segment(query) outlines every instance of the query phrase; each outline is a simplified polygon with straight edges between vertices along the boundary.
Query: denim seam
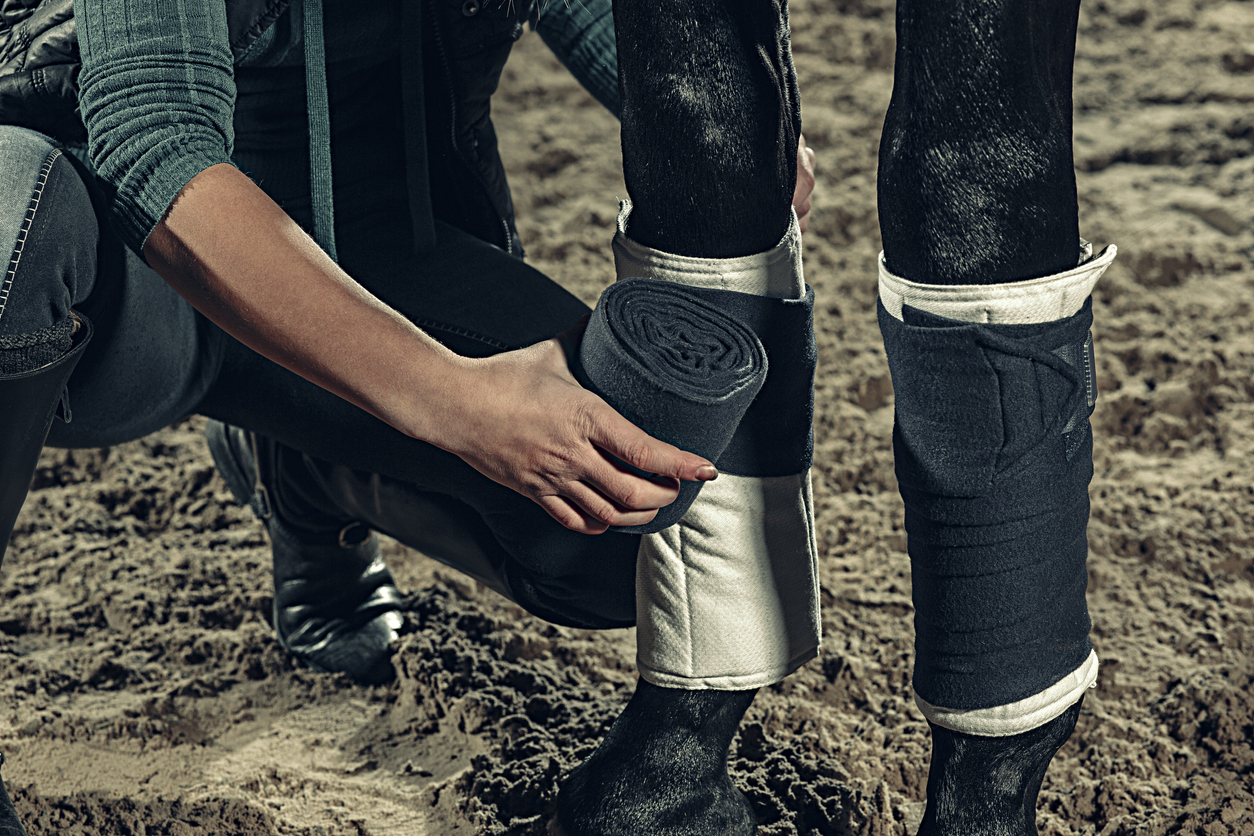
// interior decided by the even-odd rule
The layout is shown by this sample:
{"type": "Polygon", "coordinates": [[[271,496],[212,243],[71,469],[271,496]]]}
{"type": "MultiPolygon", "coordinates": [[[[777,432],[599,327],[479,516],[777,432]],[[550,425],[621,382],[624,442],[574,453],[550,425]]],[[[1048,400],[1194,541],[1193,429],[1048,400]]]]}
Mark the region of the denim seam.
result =
{"type": "Polygon", "coordinates": [[[459,326],[452,326],[436,321],[416,318],[411,320],[413,324],[425,330],[438,330],[476,340],[484,344],[504,351],[515,350],[520,347],[507,344],[459,326]]]}
{"type": "Polygon", "coordinates": [[[14,249],[3,282],[0,286],[0,318],[3,318],[11,290],[29,232],[38,209],[42,193],[47,183],[51,168],[62,153],[60,149],[53,149],[46,157],[42,165],[34,187],[32,196],[17,236],[14,249]]]}

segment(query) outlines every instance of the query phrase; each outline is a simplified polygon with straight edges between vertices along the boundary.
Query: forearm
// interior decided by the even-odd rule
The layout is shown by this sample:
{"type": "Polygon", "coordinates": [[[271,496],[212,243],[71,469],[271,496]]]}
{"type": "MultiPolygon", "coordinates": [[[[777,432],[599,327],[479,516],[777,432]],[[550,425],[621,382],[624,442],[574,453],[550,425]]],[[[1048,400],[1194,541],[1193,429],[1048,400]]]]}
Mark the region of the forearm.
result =
{"type": "Polygon", "coordinates": [[[449,406],[453,393],[467,394],[470,361],[458,357],[366,291],[325,255],[294,221],[242,173],[227,164],[208,168],[190,181],[145,243],[143,254],[153,268],[191,304],[234,337],[275,362],[346,399],[407,434],[442,446],[440,410],[449,406]]]}

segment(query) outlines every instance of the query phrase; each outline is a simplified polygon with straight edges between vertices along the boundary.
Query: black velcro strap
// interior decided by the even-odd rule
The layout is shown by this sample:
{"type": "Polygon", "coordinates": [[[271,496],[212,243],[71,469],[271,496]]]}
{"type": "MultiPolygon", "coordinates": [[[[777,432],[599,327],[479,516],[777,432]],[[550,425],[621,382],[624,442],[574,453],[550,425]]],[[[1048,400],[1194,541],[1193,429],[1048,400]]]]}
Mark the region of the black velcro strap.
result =
{"type": "Polygon", "coordinates": [[[750,327],[762,343],[770,365],[766,381],[742,420],[729,444],[715,463],[721,472],[747,477],[771,477],[798,474],[810,468],[813,456],[814,381],[817,359],[817,350],[813,327],[814,291],[807,285],[805,296],[797,300],[778,299],[728,291],[696,289],[692,291],[750,327]]]}

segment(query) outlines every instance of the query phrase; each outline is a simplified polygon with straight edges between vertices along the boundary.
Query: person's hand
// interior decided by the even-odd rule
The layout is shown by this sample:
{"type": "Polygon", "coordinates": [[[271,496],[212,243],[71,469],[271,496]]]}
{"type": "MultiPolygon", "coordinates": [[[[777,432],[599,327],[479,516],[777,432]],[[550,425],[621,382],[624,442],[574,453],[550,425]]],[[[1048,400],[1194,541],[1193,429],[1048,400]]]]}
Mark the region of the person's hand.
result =
{"type": "Polygon", "coordinates": [[[678,493],[678,480],[707,481],[718,475],[711,462],[648,436],[594,394],[582,388],[570,373],[562,336],[527,348],[469,362],[467,374],[447,415],[438,445],[454,453],[488,477],[534,500],[562,525],[579,533],[600,534],[612,526],[640,525],[652,520],[658,509],[674,501],[678,493]],[[635,475],[614,462],[610,455],[662,478],[651,480],[635,475]]]}
{"type": "Polygon", "coordinates": [[[792,204],[798,216],[800,229],[803,234],[807,230],[808,218],[811,208],[811,197],[815,187],[815,152],[806,146],[804,136],[799,136],[797,167],[797,179],[792,204]]]}

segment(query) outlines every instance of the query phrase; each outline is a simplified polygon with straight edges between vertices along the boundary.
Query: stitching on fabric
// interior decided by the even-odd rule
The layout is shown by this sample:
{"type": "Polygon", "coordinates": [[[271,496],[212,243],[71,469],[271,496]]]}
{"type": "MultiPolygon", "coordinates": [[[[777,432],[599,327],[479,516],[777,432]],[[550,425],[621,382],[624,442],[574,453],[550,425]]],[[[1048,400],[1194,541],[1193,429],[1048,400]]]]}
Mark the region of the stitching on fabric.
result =
{"type": "Polygon", "coordinates": [[[1097,399],[1096,380],[1094,370],[1093,338],[1091,330],[1087,333],[1085,342],[1081,351],[1083,364],[1084,382],[1086,394],[1086,405],[1091,411],[1095,405],[1097,399]]]}
{"type": "Polygon", "coordinates": [[[291,4],[291,0],[273,0],[250,28],[241,33],[237,39],[229,44],[231,50],[239,53],[234,56],[238,57],[252,44],[291,4]]]}
{"type": "MultiPolygon", "coordinates": [[[[799,487],[802,492],[803,502],[807,532],[807,547],[811,570],[816,592],[820,589],[820,580],[818,576],[817,545],[817,536],[815,515],[813,503],[813,490],[810,478],[810,471],[808,467],[805,472],[800,475],[799,487]]],[[[816,595],[816,606],[818,601],[818,596],[816,595]]]]}
{"type": "Polygon", "coordinates": [[[33,223],[52,166],[61,155],[61,149],[53,149],[46,157],[42,165],[33,190],[32,197],[28,205],[3,282],[0,286],[0,319],[4,314],[7,303],[28,235],[33,223]]]}
{"type": "Polygon", "coordinates": [[[413,324],[425,330],[439,330],[448,333],[473,339],[484,344],[505,351],[516,350],[522,347],[508,344],[469,330],[460,326],[452,326],[436,321],[419,318],[410,320],[413,324]]]}

